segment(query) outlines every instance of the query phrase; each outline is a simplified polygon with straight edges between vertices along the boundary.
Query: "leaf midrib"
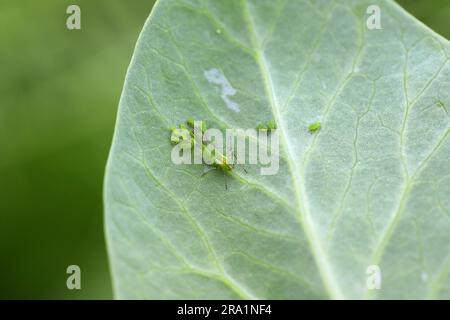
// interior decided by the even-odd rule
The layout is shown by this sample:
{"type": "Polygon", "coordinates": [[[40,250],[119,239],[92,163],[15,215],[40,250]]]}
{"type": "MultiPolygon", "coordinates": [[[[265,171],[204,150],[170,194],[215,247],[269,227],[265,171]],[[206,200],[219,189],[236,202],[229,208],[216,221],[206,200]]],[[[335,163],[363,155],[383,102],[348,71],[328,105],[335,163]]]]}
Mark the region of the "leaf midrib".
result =
{"type": "Polygon", "coordinates": [[[272,110],[273,115],[277,124],[279,134],[286,153],[287,161],[290,171],[293,176],[292,182],[294,188],[297,206],[296,209],[296,218],[299,224],[303,229],[311,247],[311,251],[315,261],[325,288],[329,296],[334,299],[342,299],[343,295],[336,281],[335,276],[330,267],[330,264],[324,250],[322,243],[317,235],[311,215],[302,201],[304,192],[302,185],[300,183],[301,179],[300,170],[293,158],[293,154],[290,145],[286,136],[286,131],[280,113],[280,108],[276,100],[273,83],[267,67],[267,63],[263,52],[255,31],[254,23],[247,0],[241,0],[244,17],[252,45],[264,84],[264,88],[272,110]]]}

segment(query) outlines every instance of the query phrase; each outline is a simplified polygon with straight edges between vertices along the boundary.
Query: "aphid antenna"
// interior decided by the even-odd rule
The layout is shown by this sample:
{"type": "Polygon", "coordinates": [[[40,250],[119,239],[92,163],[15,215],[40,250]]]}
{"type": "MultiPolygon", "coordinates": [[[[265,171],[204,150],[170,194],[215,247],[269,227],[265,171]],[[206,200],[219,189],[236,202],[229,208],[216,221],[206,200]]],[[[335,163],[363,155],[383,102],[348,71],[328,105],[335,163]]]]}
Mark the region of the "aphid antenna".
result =
{"type": "MultiPolygon", "coordinates": [[[[235,153],[233,152],[231,152],[233,156],[234,160],[234,162],[233,166],[236,166],[237,164],[237,157],[235,153]]],[[[242,167],[241,167],[246,174],[248,174],[248,172],[245,168],[243,164],[242,167]]]]}

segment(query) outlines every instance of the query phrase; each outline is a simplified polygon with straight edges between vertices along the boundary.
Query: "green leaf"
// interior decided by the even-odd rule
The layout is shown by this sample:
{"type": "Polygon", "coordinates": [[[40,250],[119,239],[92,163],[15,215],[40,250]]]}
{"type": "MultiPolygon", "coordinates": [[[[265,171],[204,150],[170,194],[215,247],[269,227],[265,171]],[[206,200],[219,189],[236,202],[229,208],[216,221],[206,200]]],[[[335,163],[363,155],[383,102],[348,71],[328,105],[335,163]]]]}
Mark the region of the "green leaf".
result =
{"type": "Polygon", "coordinates": [[[226,1],[162,0],[157,3],[141,34],[130,66],[122,95],[114,141],[107,169],[105,186],[106,230],[115,289],[117,298],[189,299],[242,298],[302,299],[307,298],[450,298],[450,143],[448,139],[450,119],[450,43],[427,28],[391,1],[230,0],[226,1]],[[279,173],[271,176],[260,175],[257,166],[246,165],[247,172],[237,169],[227,178],[228,190],[224,188],[223,172],[215,172],[202,176],[203,165],[176,165],[172,163],[168,129],[191,118],[211,121],[221,128],[253,128],[269,119],[275,119],[280,137],[281,160],[279,173]],[[374,3],[381,8],[381,29],[368,30],[366,8],[374,3]],[[373,278],[373,264],[381,270],[381,289],[371,289],[367,285],[373,278]],[[321,122],[321,130],[310,134],[308,125],[321,122]]]}

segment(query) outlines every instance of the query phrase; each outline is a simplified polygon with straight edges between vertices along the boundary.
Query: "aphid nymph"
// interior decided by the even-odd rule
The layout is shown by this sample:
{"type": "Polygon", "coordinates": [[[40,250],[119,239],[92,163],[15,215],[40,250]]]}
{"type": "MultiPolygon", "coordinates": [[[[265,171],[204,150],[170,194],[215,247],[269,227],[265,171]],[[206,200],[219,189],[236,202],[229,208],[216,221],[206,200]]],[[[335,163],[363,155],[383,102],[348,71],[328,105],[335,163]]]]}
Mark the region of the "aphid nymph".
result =
{"type": "Polygon", "coordinates": [[[186,127],[185,127],[181,125],[180,126],[179,128],[173,127],[171,129],[171,133],[170,140],[172,144],[177,144],[184,141],[188,141],[189,139],[189,132],[186,127]]]}
{"type": "Polygon", "coordinates": [[[273,130],[277,129],[277,127],[276,123],[273,119],[271,120],[270,120],[265,123],[261,123],[257,125],[256,129],[264,131],[269,131],[269,132],[273,130]]]}
{"type": "Polygon", "coordinates": [[[308,129],[310,133],[313,133],[319,131],[321,128],[321,122],[316,122],[314,123],[309,125],[308,129]]]}

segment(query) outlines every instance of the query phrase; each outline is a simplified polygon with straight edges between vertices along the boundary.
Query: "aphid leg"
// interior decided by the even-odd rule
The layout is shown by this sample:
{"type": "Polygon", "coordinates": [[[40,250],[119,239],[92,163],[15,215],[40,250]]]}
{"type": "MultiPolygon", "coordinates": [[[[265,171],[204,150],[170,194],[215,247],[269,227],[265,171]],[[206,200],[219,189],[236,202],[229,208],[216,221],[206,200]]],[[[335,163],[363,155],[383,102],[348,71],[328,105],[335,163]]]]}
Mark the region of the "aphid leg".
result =
{"type": "MultiPolygon", "coordinates": [[[[234,152],[232,153],[233,155],[235,166],[237,163],[237,157],[235,153],[234,152]]],[[[244,166],[242,166],[243,171],[247,174],[248,174],[248,173],[244,166]]]]}
{"type": "Polygon", "coordinates": [[[227,192],[228,189],[226,175],[224,172],[223,176],[224,176],[225,189],[227,192]]]}

